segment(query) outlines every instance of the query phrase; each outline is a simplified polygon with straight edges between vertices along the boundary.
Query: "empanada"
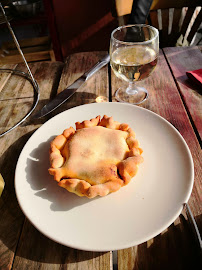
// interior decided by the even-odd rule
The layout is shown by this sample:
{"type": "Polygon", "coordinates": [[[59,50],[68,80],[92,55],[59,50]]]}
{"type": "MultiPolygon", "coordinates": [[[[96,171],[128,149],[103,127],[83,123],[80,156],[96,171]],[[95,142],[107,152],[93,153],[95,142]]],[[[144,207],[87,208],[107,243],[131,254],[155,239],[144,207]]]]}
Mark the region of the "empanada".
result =
{"type": "Polygon", "coordinates": [[[72,127],[64,130],[63,134],[57,136],[50,144],[50,165],[49,172],[58,183],[58,185],[80,196],[85,196],[89,198],[93,198],[97,196],[104,196],[112,192],[119,190],[122,186],[127,185],[137,172],[138,166],[143,161],[142,150],[139,146],[139,142],[135,137],[135,132],[125,123],[121,124],[105,114],[101,120],[99,116],[90,120],[86,120],[82,122],[75,122],[76,130],[72,127]]]}

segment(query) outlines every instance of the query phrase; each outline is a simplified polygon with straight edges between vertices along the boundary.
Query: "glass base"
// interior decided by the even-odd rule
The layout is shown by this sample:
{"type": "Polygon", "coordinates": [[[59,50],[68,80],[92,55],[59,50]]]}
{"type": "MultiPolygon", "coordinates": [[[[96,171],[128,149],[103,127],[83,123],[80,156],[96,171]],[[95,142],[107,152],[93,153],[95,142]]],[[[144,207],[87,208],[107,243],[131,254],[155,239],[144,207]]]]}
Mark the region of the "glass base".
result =
{"type": "Polygon", "coordinates": [[[133,104],[140,104],[145,101],[148,97],[149,95],[147,90],[143,87],[141,87],[135,86],[135,89],[131,89],[131,87],[125,88],[126,87],[121,87],[116,91],[115,96],[118,101],[133,104]]]}

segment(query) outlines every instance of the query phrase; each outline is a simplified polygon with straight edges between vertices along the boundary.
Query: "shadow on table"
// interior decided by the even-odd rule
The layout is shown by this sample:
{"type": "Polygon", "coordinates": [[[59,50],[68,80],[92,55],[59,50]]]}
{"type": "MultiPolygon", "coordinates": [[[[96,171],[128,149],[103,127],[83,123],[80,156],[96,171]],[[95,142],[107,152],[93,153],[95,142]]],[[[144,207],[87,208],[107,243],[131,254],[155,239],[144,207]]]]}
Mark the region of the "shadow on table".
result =
{"type": "MultiPolygon", "coordinates": [[[[18,157],[24,145],[25,141],[27,141],[34,131],[23,136],[10,146],[1,158],[1,172],[5,178],[6,186],[1,199],[1,215],[2,221],[0,225],[4,227],[4,233],[0,236],[2,243],[16,254],[13,265],[13,269],[26,264],[27,268],[34,269],[37,263],[39,267],[48,263],[59,269],[55,264],[63,266],[76,263],[81,263],[81,268],[84,264],[88,268],[88,261],[95,259],[92,264],[98,263],[97,269],[99,269],[99,261],[106,261],[106,266],[109,259],[109,254],[105,252],[94,252],[80,251],[64,246],[53,241],[42,234],[26,219],[24,223],[24,217],[18,205],[15,195],[13,178],[18,157]],[[15,155],[10,154],[15,151],[15,155]],[[16,248],[19,237],[20,239],[16,248]],[[23,224],[23,229],[21,230],[23,224]]],[[[177,269],[200,269],[198,266],[200,259],[200,253],[191,230],[189,224],[181,214],[178,225],[171,224],[167,230],[160,235],[156,236],[151,242],[149,241],[133,248],[136,254],[136,258],[129,256],[127,252],[123,260],[124,265],[121,269],[126,269],[125,266],[129,266],[127,270],[144,269],[175,269],[179,266],[177,269]],[[182,229],[187,233],[182,235],[182,229]]],[[[68,193],[65,189],[58,187],[56,182],[48,175],[47,171],[49,164],[47,157],[51,137],[48,142],[42,143],[36,148],[31,153],[32,160],[27,160],[27,169],[31,170],[35,175],[37,181],[33,181],[29,176],[27,171],[27,180],[36,194],[45,200],[49,200],[53,211],[66,211],[88,201],[88,199],[78,197],[79,201],[75,200],[74,204],[70,202],[71,198],[76,195],[68,193]],[[62,200],[55,196],[55,194],[62,195],[62,200]]],[[[200,224],[201,216],[195,217],[197,224],[200,224]]]]}
{"type": "MultiPolygon", "coordinates": [[[[178,269],[188,270],[193,269],[201,269],[200,265],[202,266],[201,250],[193,232],[190,225],[182,214],[179,217],[180,222],[177,226],[173,223],[162,233],[150,241],[144,243],[136,247],[136,260],[129,263],[134,266],[130,268],[131,270],[140,269],[152,269],[158,270],[165,269],[163,270],[178,269]]],[[[201,216],[194,218],[198,224],[200,224],[201,216]]]]}
{"type": "MultiPolygon", "coordinates": [[[[42,234],[32,225],[28,219],[25,219],[22,233],[15,260],[13,266],[17,265],[24,264],[26,258],[26,267],[32,269],[37,261],[37,265],[50,264],[59,264],[63,265],[82,262],[86,261],[88,267],[88,261],[98,257],[102,257],[105,256],[106,252],[95,252],[81,251],[68,247],[62,245],[53,241],[42,234]]],[[[51,136],[47,141],[42,143],[30,153],[26,161],[26,177],[31,189],[35,192],[34,195],[50,202],[50,207],[51,211],[61,211],[65,212],[81,205],[89,202],[89,199],[85,197],[83,198],[69,192],[58,186],[56,181],[54,181],[53,176],[49,175],[48,171],[49,165],[49,152],[50,142],[56,136],[51,136]]],[[[62,226],[62,223],[57,225],[62,226]]],[[[57,230],[60,230],[59,226],[57,230]]]]}
{"type": "MultiPolygon", "coordinates": [[[[43,106],[47,105],[48,104],[50,100],[40,100],[35,111],[33,113],[25,122],[23,122],[22,126],[26,126],[31,124],[35,124],[35,125],[39,124],[43,124],[51,118],[62,112],[72,108],[75,107],[82,105],[96,102],[96,98],[100,96],[92,93],[84,92],[77,92],[65,102],[56,109],[51,112],[45,116],[44,116],[41,118],[34,118],[35,114],[43,108],[43,106]]],[[[109,100],[107,99],[109,98],[105,97],[107,101],[109,100]]]]}
{"type": "MultiPolygon", "coordinates": [[[[16,197],[14,185],[15,174],[15,170],[18,159],[21,152],[26,142],[31,136],[35,131],[35,129],[18,138],[19,134],[14,131],[6,135],[5,135],[7,139],[7,143],[13,142],[3,154],[1,155],[0,164],[1,173],[3,177],[5,182],[5,186],[1,197],[0,198],[0,239],[10,250],[15,251],[15,250],[24,220],[24,216],[18,204],[16,197]]],[[[1,269],[1,263],[0,266],[1,269]]]]}
{"type": "Polygon", "coordinates": [[[179,83],[181,83],[188,88],[193,89],[195,92],[196,93],[201,95],[202,94],[201,87],[202,86],[200,86],[188,78],[187,75],[184,75],[180,76],[176,78],[179,83]]]}
{"type": "MultiPolygon", "coordinates": [[[[104,255],[106,253],[79,251],[59,244],[49,239],[38,231],[24,216],[16,198],[14,183],[16,165],[20,154],[25,144],[36,130],[36,128],[22,136],[15,141],[13,137],[18,136],[14,131],[7,136],[8,141],[13,140],[14,141],[1,156],[0,163],[1,173],[3,176],[6,184],[0,200],[0,249],[2,250],[0,262],[0,268],[11,264],[14,258],[14,269],[16,264],[22,265],[30,263],[31,268],[34,269],[35,262],[57,264],[70,263],[88,260],[104,255]],[[77,258],[72,262],[72,257],[77,258]],[[48,255],[47,250],[49,250],[48,255]]],[[[32,152],[32,157],[39,158],[41,163],[31,160],[28,161],[29,167],[35,174],[35,176],[46,176],[47,178],[41,178],[34,182],[27,176],[30,186],[36,191],[36,195],[41,197],[46,200],[50,200],[53,211],[65,211],[82,203],[86,202],[81,200],[84,198],[78,198],[81,202],[76,201],[74,205],[69,202],[74,195],[77,199],[76,195],[68,193],[65,189],[58,187],[57,184],[47,172],[49,165],[46,155],[49,147],[49,142],[42,144],[32,152]],[[62,194],[63,198],[60,202],[53,192],[57,190],[56,194],[62,194]],[[40,156],[40,151],[45,151],[41,157],[40,156]],[[39,167],[43,169],[41,173],[39,167]]]]}
{"type": "Polygon", "coordinates": [[[14,270],[16,264],[21,270],[20,266],[26,265],[26,269],[33,269],[47,267],[47,269],[65,269],[69,267],[73,269],[91,269],[100,269],[99,261],[106,261],[106,265],[108,265],[107,258],[109,259],[107,252],[99,252],[83,251],[64,246],[60,244],[53,241],[42,234],[26,219],[24,224],[23,231],[13,267],[14,270]],[[78,263],[78,265],[81,261],[81,267],[73,264],[78,263]],[[93,259],[96,259],[92,262],[88,262],[93,259]],[[92,267],[98,264],[95,268],[92,267]],[[82,267],[84,265],[87,267],[82,267]]]}
{"type": "MultiPolygon", "coordinates": [[[[200,253],[195,241],[189,225],[182,214],[180,216],[180,224],[176,225],[172,224],[165,232],[157,236],[151,241],[151,240],[140,245],[133,247],[131,252],[130,249],[122,250],[122,259],[118,261],[118,269],[137,270],[137,269],[160,270],[181,269],[185,270],[196,269],[200,269],[201,260],[200,253]],[[181,227],[188,232],[187,233],[186,237],[182,236],[181,227]],[[133,253],[136,253],[135,259],[133,253]]],[[[99,252],[81,251],[67,247],[52,241],[40,233],[26,220],[24,225],[24,229],[19,247],[17,252],[16,265],[20,265],[20,261],[25,263],[24,258],[26,258],[26,266],[31,269],[34,268],[36,262],[38,263],[39,267],[44,264],[51,264],[58,269],[67,267],[76,263],[75,267],[79,269],[99,269],[99,263],[103,261],[102,265],[106,265],[106,270],[110,259],[109,253],[105,252],[99,252]],[[92,262],[89,262],[93,259],[96,259],[92,262]],[[55,264],[58,264],[57,268],[55,264]]],[[[196,217],[196,221],[200,221],[201,217],[196,217]]],[[[52,269],[50,265],[48,266],[52,269]]]]}
{"type": "MultiPolygon", "coordinates": [[[[33,131],[23,136],[10,146],[6,152],[1,157],[1,171],[6,181],[6,186],[1,198],[5,201],[6,207],[0,207],[4,223],[0,224],[5,228],[5,234],[0,236],[3,243],[16,254],[13,269],[18,265],[19,270],[21,265],[26,264],[27,268],[34,269],[37,263],[39,267],[48,263],[53,264],[59,264],[58,269],[68,264],[72,264],[82,262],[82,266],[85,261],[87,270],[89,260],[96,258],[95,263],[106,259],[105,256],[109,256],[104,252],[95,252],[79,251],[54,242],[43,235],[36,229],[32,225],[26,218],[25,222],[21,233],[21,229],[24,219],[15,197],[13,178],[18,157],[25,143],[33,133],[33,131]],[[16,244],[20,235],[20,239],[16,249],[16,244]],[[4,212],[7,219],[4,221],[4,212]],[[15,155],[10,154],[15,152],[15,155]]],[[[200,258],[198,249],[195,244],[192,232],[190,230],[189,225],[182,215],[180,215],[180,224],[176,225],[172,224],[167,231],[154,238],[152,243],[148,245],[149,241],[133,248],[137,254],[136,260],[132,262],[132,256],[125,256],[124,260],[125,266],[119,269],[125,269],[128,264],[127,270],[138,269],[175,269],[179,261],[182,262],[177,269],[199,269],[198,264],[200,258]],[[186,229],[187,233],[187,237],[182,236],[181,227],[186,229]]],[[[67,211],[82,204],[87,203],[90,199],[78,197],[57,186],[57,184],[48,173],[49,161],[47,158],[51,138],[46,142],[42,143],[36,148],[32,152],[29,159],[27,159],[27,180],[37,196],[39,196],[43,199],[51,202],[50,206],[52,211],[67,211]],[[33,178],[30,177],[29,170],[32,174],[33,178]]],[[[198,225],[200,224],[201,216],[195,218],[198,225]]]]}

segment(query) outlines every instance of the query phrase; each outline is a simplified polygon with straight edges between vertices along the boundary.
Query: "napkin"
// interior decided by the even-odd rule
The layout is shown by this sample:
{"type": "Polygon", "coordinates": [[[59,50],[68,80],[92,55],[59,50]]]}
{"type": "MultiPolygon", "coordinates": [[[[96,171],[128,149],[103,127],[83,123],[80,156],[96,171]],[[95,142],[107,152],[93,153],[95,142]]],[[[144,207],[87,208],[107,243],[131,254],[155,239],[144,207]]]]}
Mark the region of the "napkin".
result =
{"type": "Polygon", "coordinates": [[[187,71],[186,73],[189,79],[190,79],[200,86],[202,86],[202,69],[197,69],[199,70],[187,71]]]}

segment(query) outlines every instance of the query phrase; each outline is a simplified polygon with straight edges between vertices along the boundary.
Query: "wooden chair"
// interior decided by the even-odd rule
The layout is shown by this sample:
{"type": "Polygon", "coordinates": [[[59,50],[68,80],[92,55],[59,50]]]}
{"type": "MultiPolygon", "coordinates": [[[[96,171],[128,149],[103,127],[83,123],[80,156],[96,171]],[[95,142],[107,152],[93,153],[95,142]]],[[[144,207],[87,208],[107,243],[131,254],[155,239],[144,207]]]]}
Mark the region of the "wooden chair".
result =
{"type": "MultiPolygon", "coordinates": [[[[159,29],[160,47],[179,46],[188,46],[192,44],[192,41],[198,29],[202,22],[202,15],[201,0],[154,0],[151,6],[149,15],[146,22],[147,23],[159,29]]],[[[115,8],[112,12],[113,16],[118,16],[119,25],[127,24],[129,19],[133,4],[133,0],[113,0],[114,2],[113,8],[115,8]]]]}

